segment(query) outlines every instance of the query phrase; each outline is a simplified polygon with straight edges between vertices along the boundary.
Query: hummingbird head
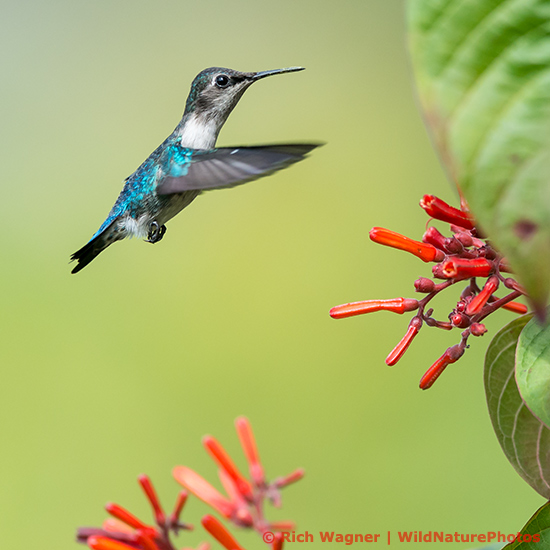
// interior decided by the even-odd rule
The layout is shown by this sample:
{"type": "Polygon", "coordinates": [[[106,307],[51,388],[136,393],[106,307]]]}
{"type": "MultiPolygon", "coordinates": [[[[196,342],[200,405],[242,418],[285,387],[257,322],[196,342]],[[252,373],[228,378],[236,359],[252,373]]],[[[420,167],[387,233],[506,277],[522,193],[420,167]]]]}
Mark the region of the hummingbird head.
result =
{"type": "Polygon", "coordinates": [[[213,143],[209,145],[197,145],[190,134],[187,147],[206,148],[212,147],[222,126],[233,109],[248,87],[255,82],[268,76],[303,70],[302,66],[258,72],[241,72],[226,68],[212,67],[200,72],[195,78],[192,83],[190,92],[186,102],[184,117],[187,121],[188,131],[196,127],[206,136],[205,127],[210,129],[208,133],[213,135],[213,143]]]}

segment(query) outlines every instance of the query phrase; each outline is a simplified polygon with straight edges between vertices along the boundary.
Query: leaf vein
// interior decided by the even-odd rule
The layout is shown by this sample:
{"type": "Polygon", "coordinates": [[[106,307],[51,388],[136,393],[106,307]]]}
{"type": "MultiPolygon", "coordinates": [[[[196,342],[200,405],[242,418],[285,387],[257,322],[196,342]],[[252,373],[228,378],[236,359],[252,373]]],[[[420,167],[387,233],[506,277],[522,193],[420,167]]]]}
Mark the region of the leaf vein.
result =
{"type": "MultiPolygon", "coordinates": [[[[471,27],[452,51],[446,62],[442,64],[442,68],[439,74],[445,73],[448,68],[462,49],[464,48],[467,43],[469,38],[479,29],[484,22],[492,17],[502,9],[508,9],[508,4],[512,4],[517,0],[504,0],[503,2],[489,10],[485,15],[476,21],[474,26],[471,27]]],[[[483,69],[483,73],[487,67],[493,63],[491,63],[483,69]]]]}
{"type": "Polygon", "coordinates": [[[545,428],[544,424],[541,423],[538,434],[537,438],[536,447],[536,461],[538,466],[540,477],[546,486],[546,487],[550,489],[550,486],[545,477],[542,465],[540,458],[540,445],[543,433],[545,428]]]}

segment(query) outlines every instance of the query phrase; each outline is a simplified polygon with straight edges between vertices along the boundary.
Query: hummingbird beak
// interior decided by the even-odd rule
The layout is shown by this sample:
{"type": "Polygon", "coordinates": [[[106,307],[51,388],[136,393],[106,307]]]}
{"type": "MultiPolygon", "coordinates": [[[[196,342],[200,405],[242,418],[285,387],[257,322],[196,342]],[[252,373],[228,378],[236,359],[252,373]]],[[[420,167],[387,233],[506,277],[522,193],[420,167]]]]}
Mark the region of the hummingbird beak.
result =
{"type": "Polygon", "coordinates": [[[287,73],[292,72],[301,71],[305,69],[304,67],[290,67],[288,68],[278,69],[259,72],[253,73],[252,74],[251,80],[254,81],[273,75],[287,73]]]}

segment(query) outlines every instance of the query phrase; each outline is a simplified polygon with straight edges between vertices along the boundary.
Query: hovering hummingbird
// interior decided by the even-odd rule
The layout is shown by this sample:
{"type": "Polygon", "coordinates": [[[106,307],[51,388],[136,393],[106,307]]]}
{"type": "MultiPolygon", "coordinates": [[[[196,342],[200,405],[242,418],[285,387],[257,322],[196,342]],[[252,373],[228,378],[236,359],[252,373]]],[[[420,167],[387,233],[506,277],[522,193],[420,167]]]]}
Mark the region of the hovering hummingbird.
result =
{"type": "Polygon", "coordinates": [[[240,72],[225,68],[213,67],[201,71],[193,81],[182,118],[172,133],[125,182],[123,189],[105,221],[87,244],[70,257],[78,262],[71,273],[79,272],[112,243],[133,236],[144,238],[150,243],[157,243],[162,239],[166,231],[165,223],[186,207],[204,190],[232,187],[270,174],[301,160],[319,144],[296,144],[214,148],[219,133],[227,118],[249,86],[264,77],[303,70],[302,66],[259,72],[240,72]]]}

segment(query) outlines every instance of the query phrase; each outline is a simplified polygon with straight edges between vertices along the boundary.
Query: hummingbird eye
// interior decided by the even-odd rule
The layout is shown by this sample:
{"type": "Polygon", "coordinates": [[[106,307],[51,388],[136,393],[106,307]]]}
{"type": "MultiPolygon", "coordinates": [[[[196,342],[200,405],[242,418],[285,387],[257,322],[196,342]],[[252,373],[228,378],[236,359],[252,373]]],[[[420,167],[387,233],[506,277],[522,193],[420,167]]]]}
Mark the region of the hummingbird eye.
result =
{"type": "Polygon", "coordinates": [[[222,74],[215,76],[215,84],[220,88],[224,88],[228,86],[230,82],[229,76],[222,74]]]}

